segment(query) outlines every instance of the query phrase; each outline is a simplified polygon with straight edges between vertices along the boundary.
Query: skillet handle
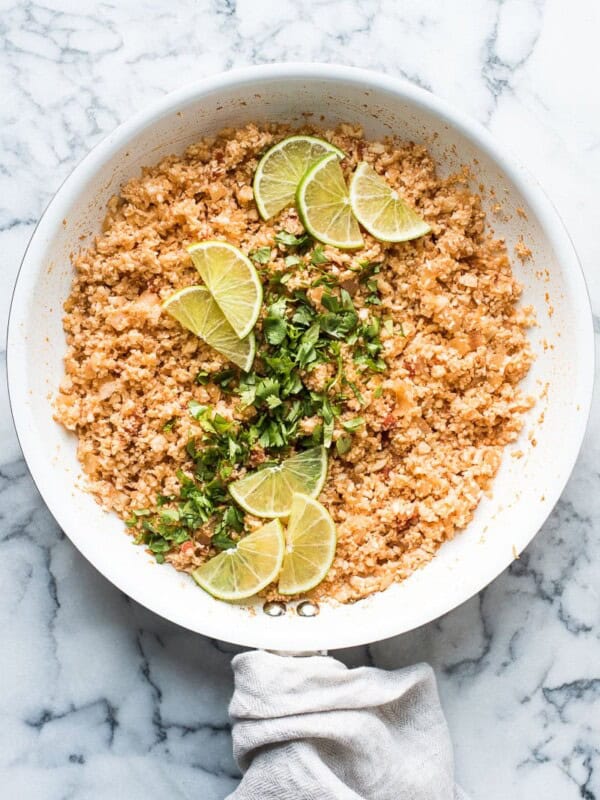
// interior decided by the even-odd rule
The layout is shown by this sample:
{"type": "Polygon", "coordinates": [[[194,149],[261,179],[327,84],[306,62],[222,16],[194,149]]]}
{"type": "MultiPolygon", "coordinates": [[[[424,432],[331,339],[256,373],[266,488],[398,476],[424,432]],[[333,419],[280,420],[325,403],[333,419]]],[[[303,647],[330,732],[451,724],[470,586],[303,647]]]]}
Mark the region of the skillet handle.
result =
{"type": "Polygon", "coordinates": [[[329,651],[325,650],[299,651],[290,651],[268,650],[264,651],[278,656],[295,657],[327,656],[329,651]]]}

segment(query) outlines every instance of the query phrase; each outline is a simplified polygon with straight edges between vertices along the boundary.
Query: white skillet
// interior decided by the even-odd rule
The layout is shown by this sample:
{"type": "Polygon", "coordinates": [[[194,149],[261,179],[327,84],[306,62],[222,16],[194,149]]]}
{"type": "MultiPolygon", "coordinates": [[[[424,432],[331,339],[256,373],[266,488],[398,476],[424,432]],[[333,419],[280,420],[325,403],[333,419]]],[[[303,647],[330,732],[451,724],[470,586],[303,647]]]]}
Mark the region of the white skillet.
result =
{"type": "Polygon", "coordinates": [[[386,638],[422,625],[463,602],[495,578],[532,539],[556,503],[577,458],[590,407],[593,375],[593,333],[588,296],[575,251],[557,213],[530,175],[478,125],[439,99],[407,83],[378,74],[341,66],[286,64],[248,68],[197,82],[165,97],[114,131],[86,157],[60,188],[39,223],[25,255],[13,297],[8,334],[8,373],[11,405],[21,446],[36,484],[57,521],[81,553],[117,587],[151,610],[193,631],[248,646],[286,651],[336,649],[386,638]],[[514,270],[524,286],[523,302],[536,306],[540,327],[530,333],[537,357],[527,381],[528,390],[541,397],[530,415],[519,443],[506,452],[491,498],[483,500],[469,528],[443,547],[432,562],[403,583],[351,606],[322,605],[317,617],[300,617],[292,603],[281,617],[266,616],[260,603],[247,606],[229,605],[213,600],[184,575],[156,563],[124,534],[121,521],[104,511],[83,490],[75,439],[52,420],[51,398],[62,376],[65,341],[61,325],[62,306],[73,276],[69,256],[99,231],[108,198],[145,165],[156,163],[160,158],[222,128],[258,119],[300,124],[306,111],[320,124],[362,123],[368,138],[393,134],[427,144],[445,173],[467,163],[486,188],[485,201],[495,233],[505,237],[511,252],[522,235],[534,256],[524,264],[513,258],[514,270]],[[510,458],[510,450],[523,449],[523,459],[510,458]],[[501,203],[501,214],[491,213],[491,205],[501,203]]]}

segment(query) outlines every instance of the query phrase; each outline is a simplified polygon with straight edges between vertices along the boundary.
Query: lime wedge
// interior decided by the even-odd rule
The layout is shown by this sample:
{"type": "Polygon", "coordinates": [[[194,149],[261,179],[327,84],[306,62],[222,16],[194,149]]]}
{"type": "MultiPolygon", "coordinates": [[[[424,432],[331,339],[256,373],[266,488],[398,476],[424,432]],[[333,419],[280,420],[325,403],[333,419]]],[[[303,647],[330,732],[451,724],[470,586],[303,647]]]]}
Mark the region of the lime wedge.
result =
{"type": "Polygon", "coordinates": [[[363,246],[363,239],[357,222],[352,211],[348,192],[341,167],[337,155],[332,153],[325,156],[307,172],[299,184],[296,197],[299,214],[306,230],[320,242],[344,249],[355,249],[363,246]]]}
{"type": "Polygon", "coordinates": [[[327,153],[335,153],[338,158],[343,158],[344,154],[328,142],[309,136],[296,135],[285,139],[269,149],[259,162],[255,175],[253,185],[255,200],[261,217],[266,220],[274,216],[286,206],[293,202],[299,182],[307,171],[312,166],[327,153]]]}
{"type": "Polygon", "coordinates": [[[355,216],[368,232],[379,240],[387,242],[400,242],[415,239],[431,231],[430,226],[403,200],[369,164],[362,162],[357,167],[350,184],[350,202],[355,216]]]}
{"type": "Polygon", "coordinates": [[[222,552],[197,568],[192,573],[193,578],[203,589],[216,598],[227,601],[233,601],[245,599],[259,592],[276,579],[281,567],[285,545],[283,530],[279,520],[273,520],[240,540],[236,547],[222,552]]]}
{"type": "Polygon", "coordinates": [[[254,326],[258,318],[262,301],[262,286],[255,268],[249,259],[235,247],[225,242],[209,241],[190,245],[187,249],[196,268],[214,299],[239,338],[247,336],[254,326]]]}
{"type": "Polygon", "coordinates": [[[292,595],[306,592],[318,585],[325,577],[331,566],[336,551],[336,528],[327,510],[317,501],[303,494],[294,494],[286,536],[286,548],[279,580],[279,592],[284,595],[292,595]]]}
{"type": "Polygon", "coordinates": [[[184,327],[203,339],[208,344],[243,370],[248,372],[252,365],[255,353],[255,341],[253,332],[241,340],[240,339],[207,289],[202,286],[191,286],[176,292],[165,301],[162,307],[184,327]]]}
{"type": "Polygon", "coordinates": [[[320,492],[326,477],[327,469],[327,455],[325,447],[316,447],[299,453],[285,460],[280,464],[250,473],[229,485],[229,490],[235,501],[246,511],[258,517],[283,517],[289,515],[294,493],[299,492],[315,498],[320,492]]]}

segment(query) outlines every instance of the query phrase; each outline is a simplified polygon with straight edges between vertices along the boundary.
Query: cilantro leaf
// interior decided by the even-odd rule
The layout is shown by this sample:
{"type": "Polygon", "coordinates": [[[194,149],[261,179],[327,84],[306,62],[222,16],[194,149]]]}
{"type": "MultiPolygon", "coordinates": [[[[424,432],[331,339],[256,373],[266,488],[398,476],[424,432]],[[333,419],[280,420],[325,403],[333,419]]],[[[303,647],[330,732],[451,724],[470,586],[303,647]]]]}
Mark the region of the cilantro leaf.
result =
{"type": "Polygon", "coordinates": [[[323,246],[319,244],[314,249],[311,255],[310,263],[315,266],[319,266],[323,264],[328,263],[329,259],[324,253],[323,246]]]}
{"type": "Polygon", "coordinates": [[[270,306],[263,324],[263,330],[268,343],[272,345],[280,345],[285,339],[287,335],[287,323],[285,318],[286,302],[285,298],[281,298],[270,306]]]}
{"type": "Polygon", "coordinates": [[[200,421],[208,410],[208,406],[201,404],[195,400],[191,400],[188,405],[189,413],[195,420],[200,421]]]}
{"type": "Polygon", "coordinates": [[[211,545],[216,549],[221,551],[231,549],[236,547],[237,542],[230,537],[226,530],[215,530],[211,538],[211,545]]]}
{"type": "Polygon", "coordinates": [[[340,456],[344,455],[351,449],[352,443],[351,437],[347,434],[342,434],[336,441],[336,451],[340,456]]]}
{"type": "Polygon", "coordinates": [[[328,448],[331,445],[334,428],[334,415],[332,407],[328,399],[324,398],[321,413],[323,420],[323,445],[328,448]]]}
{"type": "Polygon", "coordinates": [[[211,540],[211,545],[219,550],[226,550],[236,547],[237,541],[232,538],[230,534],[232,531],[239,533],[243,531],[243,514],[236,506],[230,505],[223,512],[219,521],[215,527],[211,540]]]}
{"type": "Polygon", "coordinates": [[[250,252],[249,256],[251,260],[258,264],[264,265],[269,263],[271,259],[271,247],[265,246],[250,252]]]}
{"type": "Polygon", "coordinates": [[[305,233],[299,236],[296,235],[287,231],[280,231],[275,236],[275,241],[276,243],[285,247],[300,247],[304,246],[309,242],[311,237],[305,233]]]}
{"type": "Polygon", "coordinates": [[[345,379],[344,381],[349,387],[360,404],[364,406],[366,403],[364,397],[355,383],[349,380],[345,379]]]}
{"type": "Polygon", "coordinates": [[[347,431],[351,432],[355,432],[365,424],[365,419],[361,417],[355,417],[355,418],[341,422],[342,427],[347,431]]]}
{"type": "Polygon", "coordinates": [[[278,317],[267,317],[264,322],[264,331],[267,341],[272,345],[279,345],[285,340],[287,333],[287,325],[285,319],[278,317]]]}
{"type": "Polygon", "coordinates": [[[211,380],[220,387],[222,391],[228,394],[232,394],[232,389],[239,374],[237,369],[233,367],[227,367],[217,372],[213,373],[211,376],[211,380]]]}
{"type": "Polygon", "coordinates": [[[321,299],[321,303],[328,311],[319,315],[318,320],[323,331],[333,338],[341,339],[345,339],[356,329],[358,322],[358,316],[351,297],[347,291],[342,289],[339,296],[331,293],[324,293],[321,299]]]}
{"type": "Polygon", "coordinates": [[[280,385],[277,379],[270,377],[259,380],[256,386],[255,395],[257,401],[265,402],[271,409],[280,403],[279,397],[280,385]],[[278,399],[278,403],[273,403],[274,399],[278,399]]]}
{"type": "Polygon", "coordinates": [[[317,354],[315,346],[319,338],[320,328],[318,323],[313,323],[301,337],[300,345],[297,350],[296,359],[301,368],[306,368],[308,365],[317,360],[317,354]]]}
{"type": "Polygon", "coordinates": [[[309,306],[303,305],[296,310],[292,317],[292,321],[294,324],[307,327],[311,325],[315,318],[315,312],[309,306]]]}

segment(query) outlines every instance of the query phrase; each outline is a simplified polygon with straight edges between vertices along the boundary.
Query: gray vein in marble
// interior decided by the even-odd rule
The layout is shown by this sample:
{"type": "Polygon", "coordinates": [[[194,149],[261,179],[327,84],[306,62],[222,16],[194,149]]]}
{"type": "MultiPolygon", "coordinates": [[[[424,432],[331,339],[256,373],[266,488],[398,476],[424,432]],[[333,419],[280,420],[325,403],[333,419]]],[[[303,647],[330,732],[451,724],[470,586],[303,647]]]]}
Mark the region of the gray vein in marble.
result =
{"type": "Polygon", "coordinates": [[[489,123],[490,119],[498,104],[499,100],[504,92],[511,91],[519,70],[525,66],[535,50],[536,45],[540,36],[543,22],[543,3],[535,0],[531,4],[528,0],[527,5],[535,9],[536,22],[519,52],[513,53],[511,57],[501,56],[498,50],[500,26],[504,24],[513,24],[505,14],[505,9],[509,4],[499,1],[493,26],[484,43],[484,61],[482,72],[486,85],[490,91],[492,101],[488,115],[485,121],[489,123]]]}

